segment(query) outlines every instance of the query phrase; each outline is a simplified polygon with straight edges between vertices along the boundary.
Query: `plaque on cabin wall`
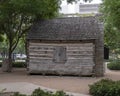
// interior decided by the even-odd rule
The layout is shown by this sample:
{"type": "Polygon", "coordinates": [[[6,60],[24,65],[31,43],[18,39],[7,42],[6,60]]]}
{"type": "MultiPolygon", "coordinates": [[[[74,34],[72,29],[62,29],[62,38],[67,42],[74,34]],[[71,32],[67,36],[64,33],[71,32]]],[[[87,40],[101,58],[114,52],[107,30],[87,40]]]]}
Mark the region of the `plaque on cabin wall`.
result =
{"type": "Polygon", "coordinates": [[[54,53],[53,58],[53,62],[58,63],[65,63],[67,59],[66,56],[66,47],[60,46],[56,46],[54,49],[53,55],[54,53]]]}

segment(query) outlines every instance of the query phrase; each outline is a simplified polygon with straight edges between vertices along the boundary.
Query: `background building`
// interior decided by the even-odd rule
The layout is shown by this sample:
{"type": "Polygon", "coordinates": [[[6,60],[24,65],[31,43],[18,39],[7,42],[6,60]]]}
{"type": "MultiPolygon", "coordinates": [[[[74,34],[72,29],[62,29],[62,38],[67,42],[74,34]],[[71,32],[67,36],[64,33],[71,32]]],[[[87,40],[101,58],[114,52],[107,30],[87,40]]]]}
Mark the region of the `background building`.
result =
{"type": "Polygon", "coordinates": [[[95,14],[99,13],[99,10],[100,4],[80,4],[79,7],[79,14],[95,14]]]}
{"type": "Polygon", "coordinates": [[[77,14],[98,14],[99,12],[100,3],[82,3],[80,2],[71,4],[67,4],[65,0],[61,5],[60,13],[64,14],[66,17],[66,15],[72,17],[70,16],[75,16],[77,14]]]}

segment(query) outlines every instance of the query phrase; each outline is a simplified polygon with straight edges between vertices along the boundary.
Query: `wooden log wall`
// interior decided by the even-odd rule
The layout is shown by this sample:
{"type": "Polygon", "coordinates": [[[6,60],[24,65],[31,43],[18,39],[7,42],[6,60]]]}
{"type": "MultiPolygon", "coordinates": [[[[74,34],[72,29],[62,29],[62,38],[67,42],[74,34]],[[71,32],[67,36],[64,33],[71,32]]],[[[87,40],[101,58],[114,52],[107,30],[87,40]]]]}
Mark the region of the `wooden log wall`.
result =
{"type": "MultiPolygon", "coordinates": [[[[29,57],[28,64],[29,72],[32,73],[50,74],[69,75],[92,75],[93,73],[93,68],[95,64],[94,62],[95,54],[94,44],[92,43],[73,43],[75,44],[69,43],[58,43],[60,44],[54,43],[37,43],[29,42],[29,49],[28,47],[29,57]],[[55,52],[56,48],[60,48],[58,47],[62,47],[66,48],[66,51],[64,51],[65,56],[64,59],[66,58],[66,61],[64,62],[55,62],[54,59],[57,58],[59,59],[60,58],[55,56],[55,52]]],[[[59,51],[58,53],[60,53],[59,51]]]]}

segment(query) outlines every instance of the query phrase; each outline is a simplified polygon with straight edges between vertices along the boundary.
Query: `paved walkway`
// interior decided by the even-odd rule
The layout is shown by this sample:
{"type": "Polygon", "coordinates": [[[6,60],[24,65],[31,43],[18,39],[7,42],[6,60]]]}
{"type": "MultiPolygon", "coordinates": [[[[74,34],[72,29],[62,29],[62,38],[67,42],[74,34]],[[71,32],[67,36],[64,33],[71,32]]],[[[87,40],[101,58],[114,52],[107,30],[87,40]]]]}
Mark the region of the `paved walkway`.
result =
{"type": "Polygon", "coordinates": [[[69,92],[78,93],[80,94],[74,96],[88,96],[89,92],[89,88],[88,85],[92,84],[97,81],[104,78],[108,78],[114,80],[120,80],[120,71],[113,71],[107,70],[104,77],[100,78],[90,77],[76,77],[60,76],[62,77],[58,76],[49,76],[33,75],[28,75],[26,71],[26,69],[13,69],[13,72],[11,73],[6,73],[1,71],[1,68],[0,71],[0,90],[6,88],[8,89],[5,91],[19,91],[23,93],[28,93],[26,94],[33,92],[31,91],[39,87],[47,89],[51,89],[62,90],[69,92]],[[84,95],[79,95],[81,94],[86,94],[84,95]],[[43,86],[45,87],[42,87],[43,86]]]}
{"type": "MultiPolygon", "coordinates": [[[[1,83],[0,86],[0,90],[5,89],[4,93],[5,92],[20,92],[20,93],[29,95],[32,94],[32,93],[35,89],[40,88],[43,90],[55,92],[58,90],[48,88],[41,86],[36,85],[31,83],[23,82],[16,82],[14,83],[1,83]]],[[[65,92],[68,94],[75,96],[88,96],[90,95],[79,94],[79,93],[65,92]]]]}

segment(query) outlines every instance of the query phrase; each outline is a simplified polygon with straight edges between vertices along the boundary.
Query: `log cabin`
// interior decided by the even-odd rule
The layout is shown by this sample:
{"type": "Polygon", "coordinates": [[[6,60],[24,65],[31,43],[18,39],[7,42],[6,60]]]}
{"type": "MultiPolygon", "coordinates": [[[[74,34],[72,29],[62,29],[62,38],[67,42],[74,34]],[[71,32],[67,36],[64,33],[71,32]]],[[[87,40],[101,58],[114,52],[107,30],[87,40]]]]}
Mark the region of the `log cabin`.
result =
{"type": "Polygon", "coordinates": [[[102,24],[95,15],[95,17],[89,16],[91,17],[76,17],[58,18],[47,20],[39,20],[34,23],[27,35],[27,57],[28,73],[32,74],[55,75],[66,75],[85,76],[103,76],[104,74],[104,65],[103,61],[104,59],[104,55],[103,32],[103,28],[102,24]]]}

